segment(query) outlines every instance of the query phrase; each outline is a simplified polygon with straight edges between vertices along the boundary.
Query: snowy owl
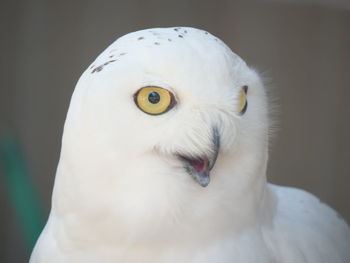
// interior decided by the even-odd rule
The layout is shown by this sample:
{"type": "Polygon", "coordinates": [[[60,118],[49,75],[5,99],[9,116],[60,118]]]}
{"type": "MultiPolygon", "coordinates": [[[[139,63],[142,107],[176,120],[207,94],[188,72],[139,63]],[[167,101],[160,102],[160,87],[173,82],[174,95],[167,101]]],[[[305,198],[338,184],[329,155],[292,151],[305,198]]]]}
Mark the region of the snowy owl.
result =
{"type": "Polygon", "coordinates": [[[258,74],[220,40],[206,31],[185,27],[147,29],[128,34],[118,39],[101,54],[82,75],[74,91],[64,128],[61,153],[54,186],[50,216],[31,256],[31,263],[81,262],[122,263],[258,263],[350,263],[350,231],[348,226],[333,210],[305,191],[268,184],[266,180],[266,168],[268,157],[268,104],[264,88],[258,74]]]}

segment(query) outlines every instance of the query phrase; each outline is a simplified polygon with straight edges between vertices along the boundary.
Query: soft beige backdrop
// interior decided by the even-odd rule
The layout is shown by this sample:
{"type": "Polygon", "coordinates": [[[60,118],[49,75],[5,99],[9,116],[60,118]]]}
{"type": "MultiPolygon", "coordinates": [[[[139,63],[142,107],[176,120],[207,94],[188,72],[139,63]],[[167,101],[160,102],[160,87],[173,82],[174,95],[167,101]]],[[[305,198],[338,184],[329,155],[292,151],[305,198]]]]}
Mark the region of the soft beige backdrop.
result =
{"type": "MultiPolygon", "coordinates": [[[[19,135],[41,199],[48,214],[55,171],[59,155],[63,123],[73,89],[81,73],[96,56],[116,38],[128,32],[150,27],[179,26],[191,26],[205,29],[220,37],[238,54],[264,75],[268,87],[279,106],[277,128],[272,142],[268,175],[270,182],[300,187],[312,192],[339,211],[344,217],[350,220],[349,198],[350,168],[349,152],[350,146],[349,102],[350,96],[350,12],[346,5],[318,5],[316,0],[303,5],[294,1],[210,1],[202,0],[152,1],[137,0],[129,1],[96,1],[78,0],[72,1],[14,0],[1,3],[0,19],[1,37],[0,121],[1,127],[12,130],[19,135]]],[[[21,233],[10,206],[5,187],[0,180],[0,262],[27,262],[28,254],[24,249],[21,233]]]]}

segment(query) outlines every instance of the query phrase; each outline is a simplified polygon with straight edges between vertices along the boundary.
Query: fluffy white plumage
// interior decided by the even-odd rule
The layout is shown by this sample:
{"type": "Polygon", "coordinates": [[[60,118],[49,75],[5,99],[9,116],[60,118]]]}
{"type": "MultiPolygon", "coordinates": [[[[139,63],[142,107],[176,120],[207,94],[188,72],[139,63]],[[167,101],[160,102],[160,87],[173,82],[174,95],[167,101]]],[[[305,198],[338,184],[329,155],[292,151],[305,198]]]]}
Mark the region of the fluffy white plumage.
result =
{"type": "Polygon", "coordinates": [[[147,262],[158,263],[179,262],[224,263],[228,262],[309,263],[345,263],[350,261],[350,231],[347,225],[333,210],[305,191],[266,184],[266,167],[268,156],[268,132],[269,124],[265,91],[258,75],[251,69],[221,41],[203,30],[184,28],[160,28],[144,30],[125,35],[108,47],[82,75],[74,92],[65,125],[61,152],[52,199],[52,207],[48,222],[37,243],[31,257],[30,263],[65,262],[147,262]],[[177,104],[164,114],[153,116],[145,113],[136,106],[134,99],[135,93],[144,86],[156,86],[172,91],[177,104]],[[187,168],[192,167],[188,160],[206,158],[213,164],[218,151],[216,162],[210,172],[210,184],[203,188],[198,178],[208,178],[201,174],[196,178],[187,168]],[[247,96],[248,106],[244,115],[237,112],[240,92],[244,86],[248,87],[247,96]]]}

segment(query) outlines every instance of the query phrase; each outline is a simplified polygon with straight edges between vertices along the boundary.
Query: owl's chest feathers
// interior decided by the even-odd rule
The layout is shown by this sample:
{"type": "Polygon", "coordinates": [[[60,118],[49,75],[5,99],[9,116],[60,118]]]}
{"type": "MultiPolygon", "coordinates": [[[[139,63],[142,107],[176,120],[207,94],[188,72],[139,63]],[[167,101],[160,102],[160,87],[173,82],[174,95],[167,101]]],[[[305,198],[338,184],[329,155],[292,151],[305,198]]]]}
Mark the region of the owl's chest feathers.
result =
{"type": "MultiPolygon", "coordinates": [[[[242,189],[254,189],[240,192],[224,188],[225,184],[218,185],[220,178],[203,192],[202,188],[188,188],[191,177],[185,186],[187,191],[164,184],[153,186],[158,191],[145,191],[142,187],[146,184],[126,184],[117,191],[99,191],[99,195],[91,195],[98,187],[105,189],[116,188],[111,182],[107,185],[89,184],[85,173],[85,180],[73,191],[68,191],[73,176],[56,177],[53,204],[49,221],[50,231],[46,231],[46,238],[53,241],[57,254],[68,258],[56,262],[96,262],[100,260],[87,255],[97,255],[105,259],[99,262],[196,262],[232,262],[232,258],[243,259],[236,262],[255,262],[261,258],[269,258],[268,252],[261,237],[260,224],[257,220],[264,217],[260,211],[269,211],[270,202],[265,202],[264,187],[260,187],[257,192],[253,187],[247,186],[242,189]],[[71,250],[74,254],[66,253],[71,250]],[[218,257],[225,257],[218,261],[218,257]]],[[[162,178],[158,178],[158,182],[162,182],[162,178]]]]}
{"type": "Polygon", "coordinates": [[[86,240],[75,239],[72,236],[67,239],[56,240],[57,244],[61,242],[57,247],[57,254],[67,257],[57,262],[120,262],[131,263],[138,262],[167,263],[178,262],[225,263],[232,262],[233,257],[238,263],[261,262],[271,263],[275,261],[270,256],[268,248],[264,246],[261,234],[258,229],[250,229],[237,235],[228,234],[201,240],[194,236],[190,237],[184,233],[183,239],[171,233],[165,233],[159,240],[155,239],[151,240],[135,240],[130,234],[129,239],[120,239],[116,236],[113,241],[107,233],[104,239],[97,239],[85,236],[86,240]],[[74,254],[67,253],[67,249],[74,252],[74,254]],[[93,257],[98,255],[98,259],[93,257]]]}
{"type": "Polygon", "coordinates": [[[54,217],[54,212],[49,220],[51,227],[49,239],[54,239],[58,255],[69,257],[57,262],[96,262],[101,259],[101,262],[150,262],[155,263],[160,262],[164,263],[169,262],[218,262],[222,263],[229,262],[234,258],[239,262],[275,262],[270,257],[268,249],[264,244],[263,238],[260,229],[260,225],[238,217],[234,218],[223,212],[220,216],[218,211],[210,214],[218,217],[208,217],[196,222],[193,217],[187,217],[179,218],[163,217],[158,221],[154,220],[153,224],[145,217],[140,217],[134,222],[123,222],[107,213],[90,219],[87,215],[72,215],[61,218],[54,217]],[[100,259],[95,259],[87,255],[99,255],[100,259]],[[74,254],[66,253],[68,251],[74,251],[74,254]]]}

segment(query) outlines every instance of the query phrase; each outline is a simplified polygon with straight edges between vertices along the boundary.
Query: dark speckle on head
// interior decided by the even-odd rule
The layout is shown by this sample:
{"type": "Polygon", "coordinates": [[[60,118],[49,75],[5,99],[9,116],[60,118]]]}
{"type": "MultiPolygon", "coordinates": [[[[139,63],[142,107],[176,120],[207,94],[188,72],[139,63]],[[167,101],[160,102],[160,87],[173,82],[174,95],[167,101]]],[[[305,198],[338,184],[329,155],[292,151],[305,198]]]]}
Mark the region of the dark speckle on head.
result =
{"type": "Polygon", "coordinates": [[[93,70],[91,73],[92,74],[93,73],[102,71],[103,67],[106,66],[111,63],[117,61],[115,60],[111,60],[104,63],[104,64],[99,66],[94,69],[93,70]]]}
{"type": "Polygon", "coordinates": [[[144,38],[145,37],[140,37],[136,40],[143,40],[144,38]]]}
{"type": "Polygon", "coordinates": [[[178,35],[178,37],[183,38],[183,36],[182,35],[178,35]]]}
{"type": "Polygon", "coordinates": [[[89,68],[91,69],[96,65],[93,65],[89,68]]]}
{"type": "Polygon", "coordinates": [[[103,67],[102,65],[97,67],[90,73],[92,74],[93,73],[102,71],[103,67]]]}
{"type": "Polygon", "coordinates": [[[187,33],[187,30],[184,30],[184,33],[187,33]]]}
{"type": "Polygon", "coordinates": [[[114,56],[115,55],[110,55],[109,58],[113,58],[114,56]]]}
{"type": "Polygon", "coordinates": [[[160,45],[160,43],[158,42],[154,42],[155,45],[160,45]]]}
{"type": "Polygon", "coordinates": [[[173,30],[177,31],[180,29],[176,28],[173,30]]]}
{"type": "Polygon", "coordinates": [[[127,54],[126,53],[121,53],[118,55],[122,56],[127,54]]]}
{"type": "Polygon", "coordinates": [[[104,65],[109,65],[107,64],[117,61],[115,60],[111,60],[109,61],[104,63],[104,65]]]}
{"type": "Polygon", "coordinates": [[[169,37],[168,40],[169,41],[171,42],[172,41],[169,37]]]}
{"type": "Polygon", "coordinates": [[[205,34],[207,34],[209,33],[205,31],[205,34]]]}

